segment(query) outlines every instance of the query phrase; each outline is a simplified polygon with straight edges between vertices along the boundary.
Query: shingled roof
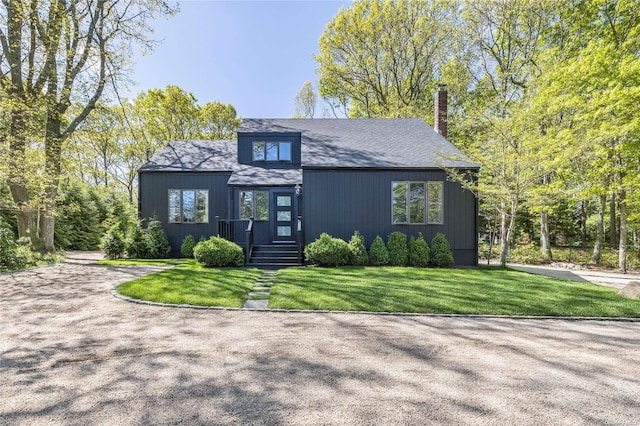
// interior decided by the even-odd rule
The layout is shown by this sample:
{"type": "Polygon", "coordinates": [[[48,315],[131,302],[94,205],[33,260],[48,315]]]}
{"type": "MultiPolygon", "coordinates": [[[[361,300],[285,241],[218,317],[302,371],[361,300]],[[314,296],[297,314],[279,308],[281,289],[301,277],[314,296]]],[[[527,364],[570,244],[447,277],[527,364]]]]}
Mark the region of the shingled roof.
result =
{"type": "Polygon", "coordinates": [[[479,168],[476,164],[469,161],[464,154],[421,119],[409,118],[398,118],[394,119],[244,119],[237,133],[300,133],[302,142],[301,162],[302,167],[339,168],[479,168]]]}
{"type": "Polygon", "coordinates": [[[233,171],[237,164],[237,142],[229,140],[218,140],[214,141],[206,140],[174,140],[157,153],[145,164],[139,169],[142,171],[233,171]]]}
{"type": "MultiPolygon", "coordinates": [[[[301,168],[479,168],[471,162],[456,148],[421,119],[245,119],[237,133],[300,133],[302,142],[301,155],[301,168]]],[[[229,185],[248,185],[258,182],[263,184],[282,185],[288,182],[300,183],[302,174],[299,169],[272,169],[237,164],[237,141],[173,140],[139,169],[143,171],[234,171],[229,185]]]]}

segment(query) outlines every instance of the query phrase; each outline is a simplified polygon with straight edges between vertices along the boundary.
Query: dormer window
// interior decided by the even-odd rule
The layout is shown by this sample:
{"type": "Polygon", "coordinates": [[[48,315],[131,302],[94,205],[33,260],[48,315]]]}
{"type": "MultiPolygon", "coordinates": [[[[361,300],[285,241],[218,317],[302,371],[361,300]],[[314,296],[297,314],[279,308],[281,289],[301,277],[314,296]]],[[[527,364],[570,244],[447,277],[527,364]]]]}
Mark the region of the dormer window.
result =
{"type": "Polygon", "coordinates": [[[253,161],[291,161],[291,142],[253,142],[253,161]]]}

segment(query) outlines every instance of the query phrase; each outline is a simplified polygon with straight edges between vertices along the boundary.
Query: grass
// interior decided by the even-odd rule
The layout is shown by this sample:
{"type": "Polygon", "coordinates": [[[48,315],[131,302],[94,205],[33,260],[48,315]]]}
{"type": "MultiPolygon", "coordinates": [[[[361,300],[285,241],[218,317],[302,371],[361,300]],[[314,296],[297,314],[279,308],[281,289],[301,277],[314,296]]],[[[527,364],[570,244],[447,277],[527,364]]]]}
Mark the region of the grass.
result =
{"type": "Polygon", "coordinates": [[[617,289],[597,286],[592,284],[554,279],[515,271],[495,268],[463,269],[426,269],[389,267],[379,268],[365,267],[309,268],[298,267],[280,270],[274,280],[268,308],[389,312],[477,314],[552,316],[640,317],[640,300],[632,300],[616,295],[617,289]]]}
{"type": "MultiPolygon", "coordinates": [[[[175,267],[122,284],[116,288],[117,292],[123,295],[137,299],[164,303],[227,307],[242,307],[250,290],[262,272],[255,268],[205,268],[191,259],[178,261],[175,267]]],[[[105,263],[109,265],[124,265],[135,264],[139,265],[142,263],[130,263],[120,260],[114,263],[105,263]]],[[[152,264],[144,261],[143,265],[160,265],[159,260],[152,264]]],[[[168,261],[163,264],[173,264],[168,261]]]]}
{"type": "Polygon", "coordinates": [[[119,266],[172,266],[179,265],[186,262],[188,262],[191,260],[183,259],[130,259],[118,259],[102,260],[94,263],[98,265],[119,266]]]}

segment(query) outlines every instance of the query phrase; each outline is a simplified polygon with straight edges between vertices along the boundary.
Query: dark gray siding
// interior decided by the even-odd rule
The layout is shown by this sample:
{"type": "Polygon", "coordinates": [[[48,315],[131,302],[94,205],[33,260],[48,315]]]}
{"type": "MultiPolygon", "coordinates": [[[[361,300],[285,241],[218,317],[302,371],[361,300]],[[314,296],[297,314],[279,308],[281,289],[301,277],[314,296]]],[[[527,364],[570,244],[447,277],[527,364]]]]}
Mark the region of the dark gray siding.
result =
{"type": "Polygon", "coordinates": [[[247,164],[260,165],[264,167],[272,166],[276,168],[286,167],[288,165],[299,166],[301,162],[301,137],[300,133],[238,133],[238,163],[243,164],[247,164]],[[292,162],[268,162],[262,161],[254,163],[252,155],[252,141],[278,142],[276,141],[291,142],[292,153],[291,154],[292,162]]]}
{"type": "Polygon", "coordinates": [[[455,263],[459,265],[477,265],[477,212],[475,196],[471,192],[462,189],[459,183],[446,180],[446,172],[438,170],[413,171],[409,170],[320,170],[304,169],[303,174],[303,217],[305,244],[313,241],[324,231],[336,237],[348,240],[356,229],[362,233],[368,246],[378,234],[386,241],[389,234],[394,231],[399,231],[411,236],[422,232],[428,243],[439,231],[445,235],[452,247],[455,263]],[[391,217],[391,185],[392,181],[445,181],[444,190],[444,225],[393,225],[391,217]]]}
{"type": "Polygon", "coordinates": [[[139,214],[141,218],[147,218],[156,215],[162,223],[172,248],[173,255],[179,253],[180,247],[185,236],[190,234],[197,240],[202,236],[209,237],[216,234],[215,225],[215,216],[228,217],[228,189],[226,184],[231,172],[140,172],[139,177],[139,214]],[[204,189],[209,190],[209,223],[201,224],[168,224],[168,189],[204,189]]]}

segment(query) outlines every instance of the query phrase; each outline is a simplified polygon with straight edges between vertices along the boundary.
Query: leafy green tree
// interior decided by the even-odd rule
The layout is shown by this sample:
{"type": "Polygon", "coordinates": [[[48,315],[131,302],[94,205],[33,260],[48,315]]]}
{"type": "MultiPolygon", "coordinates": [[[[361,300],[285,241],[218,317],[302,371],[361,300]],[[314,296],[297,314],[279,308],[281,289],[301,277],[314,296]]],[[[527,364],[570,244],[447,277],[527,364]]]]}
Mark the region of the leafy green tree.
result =
{"type": "Polygon", "coordinates": [[[378,235],[373,241],[370,247],[369,252],[369,260],[371,265],[378,266],[383,266],[388,264],[390,260],[389,253],[382,238],[378,235]]]}
{"type": "Polygon", "coordinates": [[[199,121],[201,137],[205,139],[217,140],[226,139],[234,139],[236,129],[241,124],[241,120],[237,115],[235,108],[230,104],[224,104],[220,102],[208,102],[199,109],[199,121]]]}
{"type": "Polygon", "coordinates": [[[59,207],[56,217],[55,239],[55,243],[57,247],[65,249],[86,250],[95,250],[99,248],[101,233],[101,228],[98,219],[98,213],[95,205],[85,191],[78,185],[65,185],[62,190],[62,194],[57,203],[59,207]]]}
{"type": "Polygon", "coordinates": [[[456,24],[457,14],[456,2],[443,0],[435,1],[422,0],[408,1],[366,0],[355,2],[349,7],[340,10],[321,35],[319,43],[319,53],[315,56],[318,66],[320,94],[335,108],[343,108],[349,117],[388,117],[423,116],[432,106],[431,95],[436,87],[439,68],[450,56],[454,42],[452,30],[456,24]]]}
{"type": "Polygon", "coordinates": [[[317,95],[310,81],[306,81],[300,90],[296,95],[294,99],[295,109],[295,113],[294,118],[314,118],[317,101],[317,95]]]}
{"type": "Polygon", "coordinates": [[[418,238],[412,236],[409,243],[408,250],[408,262],[410,266],[419,267],[427,267],[430,263],[430,251],[429,247],[422,234],[423,233],[419,233],[418,238]]]}
{"type": "Polygon", "coordinates": [[[406,234],[399,232],[392,232],[388,238],[387,245],[387,249],[389,253],[389,261],[390,265],[397,266],[406,266],[408,261],[408,252],[407,239],[406,234]]]}
{"type": "Polygon", "coordinates": [[[437,267],[447,267],[452,265],[454,261],[450,245],[443,233],[438,233],[433,239],[430,246],[430,258],[431,264],[437,267]]]}
{"type": "Polygon", "coordinates": [[[348,243],[349,249],[351,253],[351,262],[353,265],[360,266],[368,264],[369,260],[364,238],[360,232],[356,230],[348,243]]]}

